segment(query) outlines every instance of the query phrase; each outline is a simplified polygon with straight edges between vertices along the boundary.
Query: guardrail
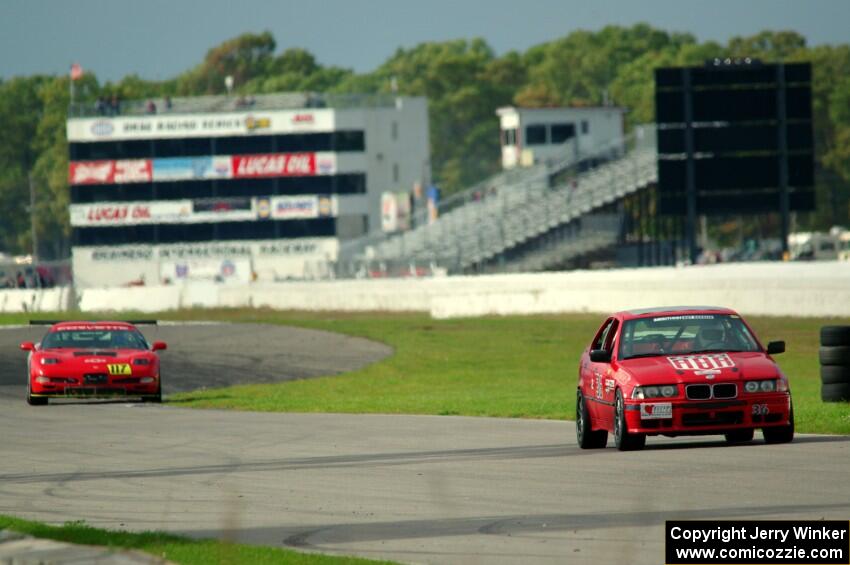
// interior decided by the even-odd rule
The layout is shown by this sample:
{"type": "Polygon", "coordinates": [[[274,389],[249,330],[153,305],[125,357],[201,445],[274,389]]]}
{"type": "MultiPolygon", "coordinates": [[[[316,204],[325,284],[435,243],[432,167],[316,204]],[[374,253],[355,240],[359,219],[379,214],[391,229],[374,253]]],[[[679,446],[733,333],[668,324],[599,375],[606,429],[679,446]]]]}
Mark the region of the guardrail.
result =
{"type": "Polygon", "coordinates": [[[850,262],[788,263],[776,262],[723,264],[699,266],[488,275],[475,276],[267,283],[236,285],[194,284],[127,288],[81,289],[74,301],[69,287],[44,290],[0,290],[0,311],[13,312],[80,310],[84,312],[127,311],[148,312],[197,307],[267,307],[280,310],[426,312],[437,318],[495,315],[518,315],[581,312],[607,312],[638,307],[692,304],[713,304],[731,307],[745,314],[797,316],[850,316],[850,262]]]}

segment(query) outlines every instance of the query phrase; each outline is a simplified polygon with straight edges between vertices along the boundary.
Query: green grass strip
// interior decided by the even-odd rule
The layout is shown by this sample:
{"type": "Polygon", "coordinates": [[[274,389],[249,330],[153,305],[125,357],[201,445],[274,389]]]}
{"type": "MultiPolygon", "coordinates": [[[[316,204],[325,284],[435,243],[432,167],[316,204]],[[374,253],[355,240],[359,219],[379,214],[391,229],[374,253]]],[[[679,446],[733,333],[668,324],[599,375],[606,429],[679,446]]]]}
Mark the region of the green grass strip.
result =
{"type": "Polygon", "coordinates": [[[0,515],[0,530],[6,529],[35,537],[77,544],[103,546],[113,549],[139,550],[176,563],[188,565],[205,565],[210,563],[229,564],[248,564],[339,565],[371,565],[390,562],[298,552],[290,550],[248,545],[215,540],[199,540],[158,532],[148,532],[134,533],[94,528],[81,521],[68,522],[61,526],[54,526],[38,522],[0,515]]]}

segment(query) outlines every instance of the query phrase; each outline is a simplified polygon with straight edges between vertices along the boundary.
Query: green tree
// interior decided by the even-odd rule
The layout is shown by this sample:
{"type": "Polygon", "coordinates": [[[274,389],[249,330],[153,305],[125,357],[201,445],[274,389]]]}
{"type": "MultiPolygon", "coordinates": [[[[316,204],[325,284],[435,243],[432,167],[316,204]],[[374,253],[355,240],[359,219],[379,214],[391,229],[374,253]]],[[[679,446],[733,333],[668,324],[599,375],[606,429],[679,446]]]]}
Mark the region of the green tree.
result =
{"type": "Polygon", "coordinates": [[[274,38],[269,31],[258,34],[246,33],[224,42],[208,51],[204,60],[199,66],[178,77],[176,91],[182,95],[217,94],[225,92],[225,76],[233,76],[235,86],[240,87],[252,79],[268,72],[273,60],[273,55],[276,45],[274,38]]]}

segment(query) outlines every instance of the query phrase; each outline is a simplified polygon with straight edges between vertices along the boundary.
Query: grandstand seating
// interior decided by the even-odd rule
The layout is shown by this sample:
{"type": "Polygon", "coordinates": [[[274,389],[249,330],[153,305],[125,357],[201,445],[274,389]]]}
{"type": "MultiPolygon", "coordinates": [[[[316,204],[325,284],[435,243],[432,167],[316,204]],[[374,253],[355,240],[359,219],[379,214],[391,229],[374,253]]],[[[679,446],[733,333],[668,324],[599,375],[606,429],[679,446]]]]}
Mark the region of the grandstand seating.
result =
{"type": "Polygon", "coordinates": [[[629,137],[578,156],[571,155],[558,162],[537,164],[533,167],[503,172],[447,200],[440,208],[440,217],[429,223],[425,222],[409,231],[394,235],[375,234],[342,244],[339,267],[346,272],[363,272],[357,264],[434,265],[455,273],[487,270],[516,271],[537,271],[561,264],[568,259],[613,245],[617,242],[620,232],[620,216],[604,212],[610,205],[656,181],[657,177],[655,133],[654,128],[643,126],[629,137]],[[481,269],[482,265],[498,264],[497,269],[481,269]]]}

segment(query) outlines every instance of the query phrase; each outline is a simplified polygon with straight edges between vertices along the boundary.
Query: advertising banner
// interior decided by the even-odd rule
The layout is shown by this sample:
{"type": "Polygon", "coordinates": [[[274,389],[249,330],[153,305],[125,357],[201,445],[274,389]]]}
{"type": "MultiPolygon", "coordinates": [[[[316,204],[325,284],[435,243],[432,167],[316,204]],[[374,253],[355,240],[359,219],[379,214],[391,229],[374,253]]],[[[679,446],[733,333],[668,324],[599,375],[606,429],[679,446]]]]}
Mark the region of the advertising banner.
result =
{"type": "Polygon", "coordinates": [[[187,114],[81,118],[71,118],[67,124],[67,137],[70,142],[79,142],[136,139],[151,139],[197,137],[212,137],[312,131],[321,132],[333,131],[335,127],[335,111],[331,109],[314,109],[307,111],[303,110],[223,113],[207,114],[187,114]]]}
{"type": "Polygon", "coordinates": [[[188,280],[206,279],[221,282],[235,281],[245,282],[254,278],[268,281],[305,277],[315,265],[334,260],[338,256],[339,242],[335,237],[323,238],[302,238],[270,240],[202,242],[182,244],[156,245],[78,246],[72,248],[75,282],[83,288],[124,285],[134,283],[159,284],[166,279],[172,283],[188,280]]]}
{"type": "Polygon", "coordinates": [[[165,201],[141,202],[84,204],[70,204],[70,224],[75,227],[114,226],[185,222],[190,216],[192,212],[192,203],[187,200],[165,201]]]}
{"type": "Polygon", "coordinates": [[[381,208],[382,213],[381,218],[383,231],[389,233],[408,230],[411,226],[411,208],[410,195],[406,193],[398,193],[387,192],[382,193],[381,208]]]}
{"type": "Polygon", "coordinates": [[[316,174],[316,159],[315,153],[277,153],[271,154],[237,155],[232,157],[232,168],[234,178],[249,178],[295,176],[308,176],[316,174]]]}
{"type": "Polygon", "coordinates": [[[171,158],[152,159],[153,181],[168,181],[214,179],[232,178],[231,157],[227,156],[207,156],[205,157],[171,158]]]}
{"type": "Polygon", "coordinates": [[[272,218],[277,220],[296,219],[309,219],[319,217],[318,202],[318,197],[314,195],[305,195],[303,196],[277,196],[271,198],[271,204],[272,218]]]}
{"type": "MultiPolygon", "coordinates": [[[[299,219],[310,219],[322,217],[335,217],[338,213],[338,199],[334,196],[300,195],[298,196],[278,196],[270,198],[271,212],[271,218],[276,220],[299,219]]],[[[262,199],[257,199],[259,204],[262,199]]]]}
{"type": "Polygon", "coordinates": [[[194,281],[203,280],[230,283],[230,282],[247,283],[252,280],[251,260],[247,258],[215,258],[211,259],[185,259],[164,261],[160,263],[160,280],[169,282],[194,281]]]}
{"type": "Polygon", "coordinates": [[[230,197],[228,198],[216,198],[198,199],[192,201],[193,209],[189,221],[194,223],[199,222],[240,221],[255,220],[257,216],[252,198],[246,197],[230,197]]]}
{"type": "Polygon", "coordinates": [[[136,160],[114,160],[75,162],[69,163],[69,176],[70,184],[102,184],[148,182],[152,181],[152,164],[150,159],[138,159],[136,160]]]}
{"type": "Polygon", "coordinates": [[[398,225],[397,221],[398,217],[398,210],[396,196],[394,193],[388,192],[383,192],[381,198],[381,221],[382,231],[389,233],[394,232],[398,230],[398,225]]]}
{"type": "MultiPolygon", "coordinates": [[[[158,182],[215,179],[250,178],[265,178],[291,176],[333,175],[339,172],[337,154],[329,152],[257,154],[122,160],[74,161],[69,164],[69,182],[73,185],[98,184],[114,184],[140,182],[158,182]]],[[[349,163],[345,172],[359,172],[366,166],[360,163],[349,163]]]]}

